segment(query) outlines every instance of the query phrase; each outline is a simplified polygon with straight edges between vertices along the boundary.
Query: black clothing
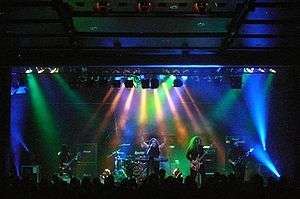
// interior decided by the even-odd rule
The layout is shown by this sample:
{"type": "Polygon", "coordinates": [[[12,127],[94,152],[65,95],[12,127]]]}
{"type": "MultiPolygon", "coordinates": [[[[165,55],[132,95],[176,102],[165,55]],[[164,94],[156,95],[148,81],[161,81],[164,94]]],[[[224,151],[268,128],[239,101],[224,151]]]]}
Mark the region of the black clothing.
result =
{"type": "Polygon", "coordinates": [[[234,146],[229,153],[228,159],[229,159],[237,164],[236,165],[232,165],[233,167],[234,174],[235,174],[238,180],[243,181],[244,181],[246,165],[246,159],[247,161],[246,153],[242,147],[240,146],[234,146]]]}
{"type": "Polygon", "coordinates": [[[158,144],[157,146],[154,146],[156,147],[150,145],[148,149],[147,150],[148,162],[147,171],[147,175],[152,174],[150,173],[158,174],[159,170],[160,163],[159,158],[160,152],[158,144]]]}
{"type": "MultiPolygon", "coordinates": [[[[202,145],[198,145],[194,150],[187,151],[186,158],[192,162],[192,161],[197,159],[198,156],[200,158],[204,153],[203,147],[202,145]]],[[[191,168],[190,169],[190,174],[193,180],[194,179],[195,179],[197,175],[197,173],[203,174],[203,176],[202,174],[203,178],[205,173],[204,168],[202,164],[199,171],[196,171],[191,168]]]]}
{"type": "Polygon", "coordinates": [[[66,151],[62,151],[58,153],[59,163],[59,174],[61,175],[66,174],[70,176],[71,178],[72,174],[72,168],[69,166],[65,166],[65,164],[68,164],[71,160],[71,153],[66,151]]]}
{"type": "Polygon", "coordinates": [[[193,161],[191,160],[196,160],[197,157],[201,157],[204,153],[203,147],[202,145],[198,145],[194,150],[187,151],[187,152],[186,156],[188,160],[193,161]]]}

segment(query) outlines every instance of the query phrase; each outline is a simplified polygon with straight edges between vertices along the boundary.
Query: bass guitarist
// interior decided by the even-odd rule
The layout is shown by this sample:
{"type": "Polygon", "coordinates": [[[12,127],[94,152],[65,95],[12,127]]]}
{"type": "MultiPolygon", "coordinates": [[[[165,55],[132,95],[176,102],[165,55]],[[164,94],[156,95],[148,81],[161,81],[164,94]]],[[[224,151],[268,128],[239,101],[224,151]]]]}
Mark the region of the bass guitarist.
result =
{"type": "Polygon", "coordinates": [[[205,154],[204,152],[202,143],[200,137],[196,136],[194,136],[189,142],[187,150],[186,157],[190,162],[191,163],[190,172],[191,177],[197,181],[198,183],[198,185],[203,183],[205,176],[204,166],[202,161],[205,154]]]}
{"type": "Polygon", "coordinates": [[[60,176],[62,176],[66,175],[71,178],[72,176],[72,164],[78,159],[79,153],[73,158],[71,157],[71,153],[67,145],[63,144],[60,152],[58,152],[59,164],[59,172],[60,176]]]}
{"type": "Polygon", "coordinates": [[[239,141],[235,141],[237,142],[234,142],[232,147],[230,151],[229,152],[228,158],[228,162],[232,165],[234,173],[236,177],[239,181],[244,181],[247,159],[250,154],[254,149],[255,148],[252,148],[248,151],[246,152],[239,141]]]}

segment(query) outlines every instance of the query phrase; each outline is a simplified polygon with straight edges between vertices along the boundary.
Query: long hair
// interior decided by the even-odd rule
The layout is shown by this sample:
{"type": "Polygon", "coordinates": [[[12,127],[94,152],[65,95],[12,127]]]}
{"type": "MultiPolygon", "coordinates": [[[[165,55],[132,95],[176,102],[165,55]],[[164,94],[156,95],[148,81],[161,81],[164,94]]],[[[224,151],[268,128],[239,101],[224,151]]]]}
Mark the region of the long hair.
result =
{"type": "Polygon", "coordinates": [[[159,141],[155,138],[151,138],[149,142],[150,145],[153,141],[154,142],[156,143],[156,147],[158,147],[160,145],[159,141]]]}
{"type": "Polygon", "coordinates": [[[198,145],[199,141],[201,141],[199,136],[195,136],[191,138],[188,144],[187,151],[188,152],[196,150],[196,149],[198,145]]]}

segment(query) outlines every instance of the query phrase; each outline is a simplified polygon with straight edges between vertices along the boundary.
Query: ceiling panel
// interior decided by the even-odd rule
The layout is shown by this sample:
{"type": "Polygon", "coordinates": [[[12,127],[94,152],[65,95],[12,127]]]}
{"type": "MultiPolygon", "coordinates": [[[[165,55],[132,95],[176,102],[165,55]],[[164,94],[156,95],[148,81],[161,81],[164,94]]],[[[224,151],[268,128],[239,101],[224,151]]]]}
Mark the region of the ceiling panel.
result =
{"type": "Polygon", "coordinates": [[[64,27],[63,24],[59,23],[23,23],[21,24],[7,24],[6,28],[7,30],[6,32],[10,34],[50,34],[65,33],[64,27]]]}
{"type": "Polygon", "coordinates": [[[59,17],[56,11],[51,7],[14,7],[9,10],[7,15],[8,19],[20,19],[24,20],[29,19],[58,19],[59,17]]]}
{"type": "Polygon", "coordinates": [[[75,28],[78,32],[87,32],[110,33],[205,33],[209,32],[213,33],[217,32],[226,33],[227,31],[227,27],[230,21],[230,18],[205,18],[189,17],[185,18],[177,17],[74,17],[73,20],[75,28]]]}

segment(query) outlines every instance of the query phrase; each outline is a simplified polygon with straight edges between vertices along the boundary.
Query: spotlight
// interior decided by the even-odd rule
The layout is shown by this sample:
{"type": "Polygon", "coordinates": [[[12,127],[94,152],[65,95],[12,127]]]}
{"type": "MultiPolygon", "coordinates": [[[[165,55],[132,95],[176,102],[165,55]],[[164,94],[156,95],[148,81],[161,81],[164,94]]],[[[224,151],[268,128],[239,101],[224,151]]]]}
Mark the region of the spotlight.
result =
{"type": "Polygon", "coordinates": [[[40,74],[44,72],[46,70],[44,68],[40,67],[36,67],[37,73],[40,74]]]}
{"type": "Polygon", "coordinates": [[[120,88],[121,86],[121,81],[119,80],[112,80],[111,85],[112,83],[112,87],[116,88],[120,88]]]}
{"type": "Polygon", "coordinates": [[[275,75],[276,71],[277,70],[275,70],[271,68],[270,70],[269,68],[269,72],[274,73],[275,75]]]}
{"type": "Polygon", "coordinates": [[[56,73],[60,72],[59,71],[59,68],[53,67],[55,68],[49,68],[51,67],[48,68],[51,74],[56,73]]]}
{"type": "Polygon", "coordinates": [[[186,81],[188,78],[188,76],[183,76],[180,78],[184,81],[186,81]]]}
{"type": "Polygon", "coordinates": [[[241,89],[242,85],[242,77],[240,76],[233,76],[229,77],[229,78],[232,89],[241,89]]]}
{"type": "Polygon", "coordinates": [[[141,85],[143,89],[151,88],[150,87],[150,80],[148,79],[142,79],[141,81],[141,85]]]}
{"type": "Polygon", "coordinates": [[[176,87],[181,87],[183,84],[182,80],[177,78],[177,80],[176,78],[173,82],[173,86],[176,87]]]}
{"type": "Polygon", "coordinates": [[[29,67],[27,68],[25,68],[25,73],[28,74],[32,73],[32,69],[29,67]]]}
{"type": "Polygon", "coordinates": [[[244,68],[244,72],[247,73],[253,73],[254,72],[254,68],[244,68]]]}
{"type": "Polygon", "coordinates": [[[258,68],[258,71],[262,73],[264,73],[266,71],[262,68],[258,68]]]}
{"type": "Polygon", "coordinates": [[[165,79],[165,75],[159,75],[159,80],[164,80],[165,79]]]}
{"type": "Polygon", "coordinates": [[[158,88],[159,86],[159,80],[156,78],[152,78],[151,81],[151,88],[154,89],[158,88]]]}
{"type": "Polygon", "coordinates": [[[134,85],[133,80],[125,80],[125,82],[124,83],[126,88],[132,88],[134,85]]]}

